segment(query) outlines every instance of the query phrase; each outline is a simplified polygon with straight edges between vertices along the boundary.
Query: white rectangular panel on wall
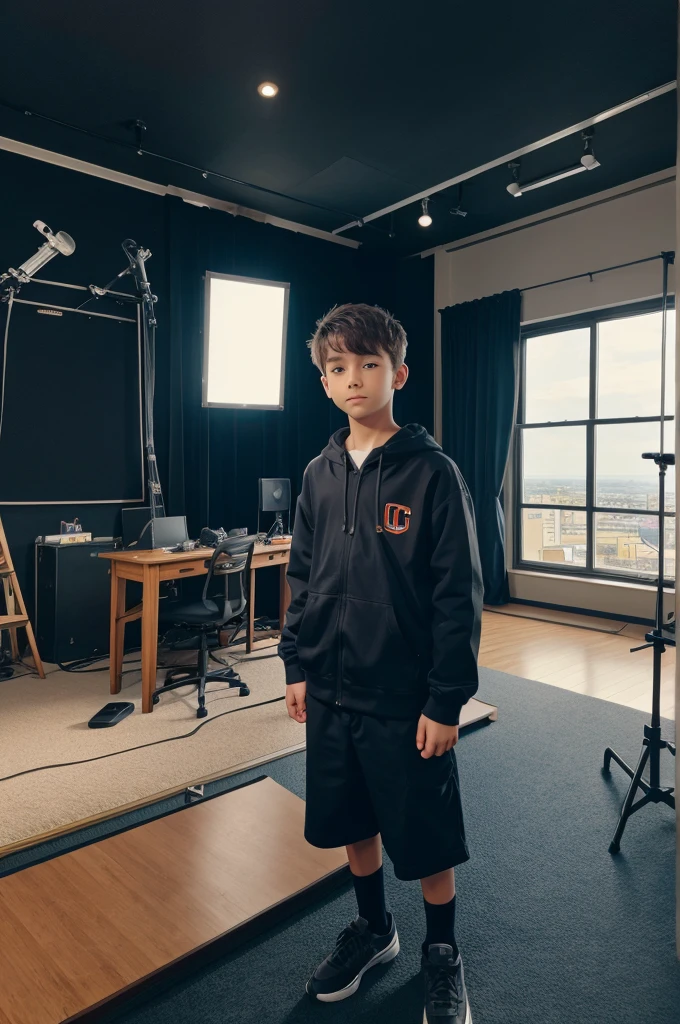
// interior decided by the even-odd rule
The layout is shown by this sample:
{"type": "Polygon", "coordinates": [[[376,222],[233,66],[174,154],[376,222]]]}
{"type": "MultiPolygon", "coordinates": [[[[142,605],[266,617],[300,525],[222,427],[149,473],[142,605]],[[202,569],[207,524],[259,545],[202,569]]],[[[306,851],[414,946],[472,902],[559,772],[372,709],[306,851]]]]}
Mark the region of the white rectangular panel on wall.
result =
{"type": "Polygon", "coordinates": [[[288,311],[289,284],[213,273],[207,273],[205,290],[203,388],[203,405],[236,408],[283,409],[285,354],[288,311]]]}

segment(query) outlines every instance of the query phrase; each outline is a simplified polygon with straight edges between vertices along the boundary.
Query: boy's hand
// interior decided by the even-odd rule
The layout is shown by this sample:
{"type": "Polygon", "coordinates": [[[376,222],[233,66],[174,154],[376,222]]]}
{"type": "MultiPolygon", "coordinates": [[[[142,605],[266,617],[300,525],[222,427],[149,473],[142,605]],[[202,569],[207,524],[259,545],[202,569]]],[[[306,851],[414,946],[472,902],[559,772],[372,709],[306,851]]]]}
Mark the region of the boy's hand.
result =
{"type": "Polygon", "coordinates": [[[306,723],[306,680],[298,683],[287,684],[286,689],[286,705],[289,717],[300,723],[306,723]]]}
{"type": "Polygon", "coordinates": [[[418,725],[416,740],[416,746],[421,752],[422,757],[428,758],[434,755],[439,756],[452,748],[458,741],[459,725],[451,726],[435,722],[421,714],[418,725]]]}

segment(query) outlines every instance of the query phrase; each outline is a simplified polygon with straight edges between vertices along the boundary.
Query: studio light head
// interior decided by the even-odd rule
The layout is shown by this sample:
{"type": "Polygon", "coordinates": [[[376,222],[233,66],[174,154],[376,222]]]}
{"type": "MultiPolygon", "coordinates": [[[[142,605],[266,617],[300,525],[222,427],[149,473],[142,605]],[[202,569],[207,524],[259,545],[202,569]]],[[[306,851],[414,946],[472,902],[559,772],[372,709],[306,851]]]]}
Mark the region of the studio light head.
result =
{"type": "Polygon", "coordinates": [[[48,262],[58,254],[71,255],[77,246],[71,236],[62,230],[54,234],[48,226],[42,221],[36,220],[33,225],[47,240],[33,256],[16,269],[10,267],[8,272],[0,276],[0,282],[7,280],[11,275],[21,284],[28,283],[37,272],[48,262]]]}

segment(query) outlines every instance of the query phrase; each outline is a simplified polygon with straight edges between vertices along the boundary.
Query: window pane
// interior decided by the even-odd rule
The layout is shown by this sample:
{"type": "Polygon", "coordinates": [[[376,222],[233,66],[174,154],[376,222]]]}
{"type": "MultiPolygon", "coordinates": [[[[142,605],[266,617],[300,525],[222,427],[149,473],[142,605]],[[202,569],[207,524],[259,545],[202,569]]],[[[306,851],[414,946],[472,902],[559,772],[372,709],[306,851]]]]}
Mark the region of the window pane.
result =
{"type": "MultiPolygon", "coordinates": [[[[661,359],[661,334],[662,318],[661,311],[642,315],[601,322],[598,326],[598,403],[597,414],[600,418],[660,415],[661,359]]],[[[667,320],[666,359],[666,414],[674,414],[674,368],[675,310],[669,310],[667,320]]]]}
{"type": "Polygon", "coordinates": [[[524,509],[522,511],[522,560],[527,561],[561,563],[586,567],[586,512],[551,509],[524,509]]]}
{"type": "MultiPolygon", "coordinates": [[[[659,452],[659,423],[634,423],[630,424],[603,425],[596,427],[596,505],[615,508],[658,509],[658,468],[652,460],[642,460],[641,452],[659,452]]],[[[665,507],[667,511],[675,511],[675,474],[673,468],[668,469],[665,481],[666,486],[665,507]]],[[[664,447],[667,452],[674,452],[674,426],[672,422],[665,422],[664,447]]]]}
{"type": "Polygon", "coordinates": [[[528,503],[585,505],[586,497],[586,428],[582,426],[568,426],[527,429],[521,431],[523,442],[523,501],[528,503]]]}
{"type": "MultiPolygon", "coordinates": [[[[595,513],[595,567],[611,573],[620,573],[653,580],[658,572],[659,518],[655,516],[595,513]]],[[[666,576],[670,579],[675,579],[675,554],[674,517],[669,517],[665,522],[665,550],[664,559],[666,576]]]]}
{"type": "Polygon", "coordinates": [[[587,418],[589,413],[589,352],[590,328],[583,328],[526,339],[525,403],[525,422],[552,422],[587,418]]]}
{"type": "Polygon", "coordinates": [[[676,548],[675,533],[675,516],[664,517],[664,526],[665,548],[664,554],[665,574],[665,578],[669,580],[675,580],[675,552],[676,548]]]}

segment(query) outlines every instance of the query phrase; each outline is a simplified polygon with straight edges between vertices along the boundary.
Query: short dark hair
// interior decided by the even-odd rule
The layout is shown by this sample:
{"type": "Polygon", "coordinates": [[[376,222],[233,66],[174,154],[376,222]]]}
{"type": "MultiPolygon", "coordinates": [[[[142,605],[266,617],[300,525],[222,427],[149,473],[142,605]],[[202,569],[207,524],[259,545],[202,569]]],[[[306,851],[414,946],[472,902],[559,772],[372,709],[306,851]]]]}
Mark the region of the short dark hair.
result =
{"type": "Polygon", "coordinates": [[[388,353],[394,370],[398,369],[405,361],[407,342],[406,334],[401,323],[382,307],[365,304],[355,304],[347,303],[333,308],[317,322],[314,336],[307,342],[314,365],[324,374],[330,349],[338,353],[337,341],[342,340],[347,351],[360,355],[388,353]]]}

